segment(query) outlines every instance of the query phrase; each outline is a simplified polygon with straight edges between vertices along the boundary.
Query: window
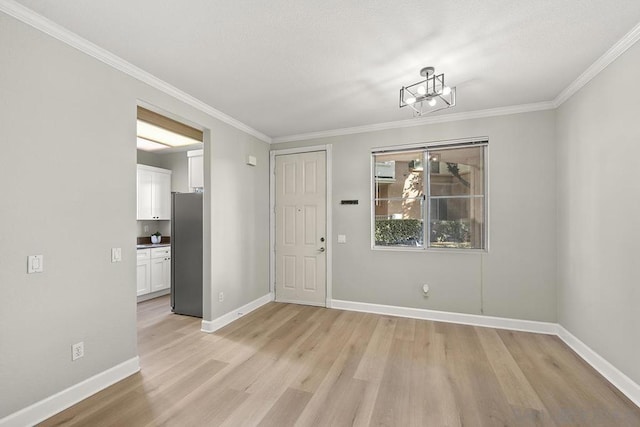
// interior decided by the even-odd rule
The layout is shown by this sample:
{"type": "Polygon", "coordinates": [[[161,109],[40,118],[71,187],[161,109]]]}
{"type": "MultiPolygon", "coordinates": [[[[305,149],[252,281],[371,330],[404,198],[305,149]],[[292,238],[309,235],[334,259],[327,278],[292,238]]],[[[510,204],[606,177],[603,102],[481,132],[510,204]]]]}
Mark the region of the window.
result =
{"type": "Polygon", "coordinates": [[[372,154],[373,170],[373,203],[372,238],[374,248],[421,248],[486,249],[486,152],[487,140],[444,145],[436,144],[416,149],[388,151],[377,151],[372,154]]]}

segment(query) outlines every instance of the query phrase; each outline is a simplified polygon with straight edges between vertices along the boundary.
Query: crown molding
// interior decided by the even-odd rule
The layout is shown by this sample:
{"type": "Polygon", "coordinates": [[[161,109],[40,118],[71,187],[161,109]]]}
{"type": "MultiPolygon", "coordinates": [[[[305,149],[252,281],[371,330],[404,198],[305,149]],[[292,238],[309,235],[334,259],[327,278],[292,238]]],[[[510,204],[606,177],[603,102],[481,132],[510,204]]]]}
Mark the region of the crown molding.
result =
{"type": "Polygon", "coordinates": [[[640,24],[637,25],[607,51],[551,101],[465,112],[367,125],[276,137],[272,138],[222,112],[102,48],[29,9],[13,0],[0,0],[0,11],[5,13],[107,64],[229,125],[270,144],[298,141],[409,127],[448,122],[554,109],[560,106],[640,39],[640,24]]]}
{"type": "Polygon", "coordinates": [[[553,101],[556,108],[560,106],[614,61],[640,39],[640,22],[621,39],[617,42],[590,66],[558,95],[553,101]]]}
{"type": "Polygon", "coordinates": [[[0,0],[0,11],[5,13],[63,42],[70,46],[99,60],[104,63],[185,103],[227,124],[259,139],[267,143],[271,143],[270,137],[258,131],[179,89],[128,62],[121,58],[40,15],[28,8],[12,0],[0,0]]]}
{"type": "Polygon", "coordinates": [[[640,39],[640,22],[609,49],[575,80],[570,84],[551,101],[474,111],[434,116],[417,119],[412,119],[346,128],[277,137],[272,138],[272,143],[280,143],[307,140],[383,130],[408,127],[447,122],[529,112],[554,109],[560,106],[632,46],[640,39]]]}
{"type": "Polygon", "coordinates": [[[442,115],[418,118],[353,127],[291,135],[272,138],[272,143],[280,143],[323,138],[369,132],[426,125],[440,123],[491,117],[514,114],[554,109],[556,105],[551,101],[542,102],[503,107],[442,115]]]}

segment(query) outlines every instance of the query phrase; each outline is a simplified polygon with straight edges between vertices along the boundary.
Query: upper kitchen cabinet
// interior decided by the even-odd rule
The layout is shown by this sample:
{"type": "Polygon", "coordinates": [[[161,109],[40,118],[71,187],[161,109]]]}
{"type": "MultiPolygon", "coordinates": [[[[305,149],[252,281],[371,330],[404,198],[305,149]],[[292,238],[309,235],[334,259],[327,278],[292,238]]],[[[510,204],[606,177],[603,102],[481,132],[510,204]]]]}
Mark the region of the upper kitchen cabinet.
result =
{"type": "Polygon", "coordinates": [[[137,220],[169,220],[171,212],[171,177],[172,171],[165,169],[143,165],[137,165],[137,220]]]}
{"type": "Polygon", "coordinates": [[[204,164],[203,149],[199,150],[193,150],[187,152],[188,162],[188,175],[190,191],[193,192],[204,187],[204,164]]]}

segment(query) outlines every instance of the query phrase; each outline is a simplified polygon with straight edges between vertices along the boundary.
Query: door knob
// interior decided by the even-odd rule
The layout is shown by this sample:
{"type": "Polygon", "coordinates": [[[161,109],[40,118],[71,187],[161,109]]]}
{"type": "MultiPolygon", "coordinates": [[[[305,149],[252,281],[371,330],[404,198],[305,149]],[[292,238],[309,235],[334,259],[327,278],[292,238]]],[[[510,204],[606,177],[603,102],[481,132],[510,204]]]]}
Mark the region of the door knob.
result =
{"type": "Polygon", "coordinates": [[[319,250],[319,252],[325,252],[325,248],[323,247],[322,246],[319,250]]]}

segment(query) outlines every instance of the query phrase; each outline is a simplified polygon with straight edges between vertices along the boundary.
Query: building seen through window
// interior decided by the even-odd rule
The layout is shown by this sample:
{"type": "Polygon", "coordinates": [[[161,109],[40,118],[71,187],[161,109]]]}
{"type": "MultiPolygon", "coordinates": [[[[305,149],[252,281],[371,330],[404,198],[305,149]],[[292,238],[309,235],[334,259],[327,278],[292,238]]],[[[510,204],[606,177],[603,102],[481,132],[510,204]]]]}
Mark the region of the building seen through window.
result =
{"type": "Polygon", "coordinates": [[[417,150],[374,153],[373,202],[373,230],[374,246],[379,247],[486,249],[486,190],[485,180],[486,142],[451,146],[439,146],[417,150]]]}

